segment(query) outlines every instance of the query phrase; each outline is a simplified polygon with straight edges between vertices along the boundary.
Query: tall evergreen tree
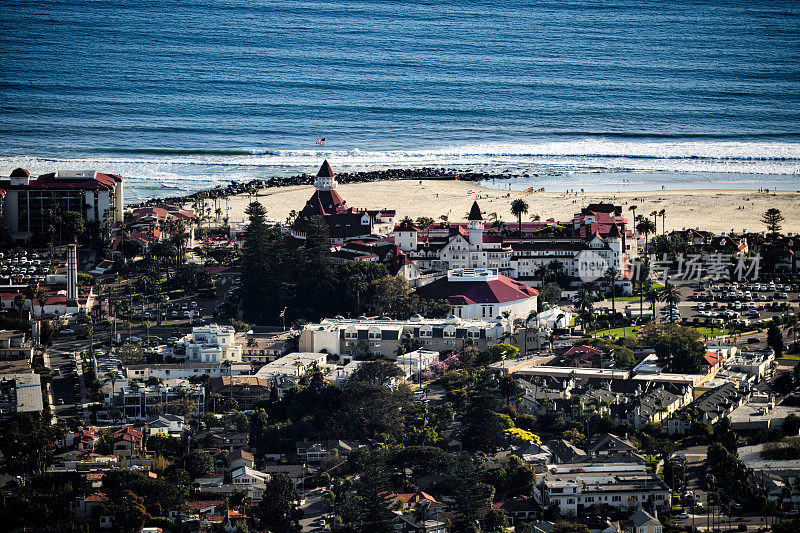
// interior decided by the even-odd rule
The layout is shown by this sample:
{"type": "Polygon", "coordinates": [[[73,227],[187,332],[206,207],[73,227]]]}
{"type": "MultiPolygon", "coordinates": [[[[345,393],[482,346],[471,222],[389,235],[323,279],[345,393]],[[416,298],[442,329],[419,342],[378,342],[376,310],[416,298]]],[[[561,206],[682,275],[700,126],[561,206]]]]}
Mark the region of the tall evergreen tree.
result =
{"type": "Polygon", "coordinates": [[[392,500],[386,498],[386,493],[391,487],[389,472],[386,459],[386,451],[378,450],[369,455],[365,463],[364,469],[360,477],[356,488],[359,501],[359,522],[363,531],[380,532],[392,532],[391,524],[394,516],[390,508],[392,500]]]}
{"type": "Polygon", "coordinates": [[[303,515],[303,511],[297,507],[296,501],[300,498],[295,484],[286,475],[279,473],[274,475],[266,486],[261,503],[258,508],[258,514],[262,524],[269,532],[293,533],[302,531],[299,521],[303,515]]]}
{"type": "Polygon", "coordinates": [[[253,202],[247,207],[246,212],[249,218],[249,223],[245,233],[241,257],[243,286],[247,288],[242,294],[243,307],[247,317],[258,322],[263,322],[266,318],[264,305],[269,302],[266,291],[271,274],[268,258],[268,237],[269,229],[266,224],[265,210],[261,204],[253,202]]]}
{"type": "Polygon", "coordinates": [[[331,256],[329,232],[327,226],[321,217],[313,217],[304,223],[303,228],[306,234],[306,239],[300,254],[298,278],[298,295],[302,297],[302,305],[308,316],[314,317],[324,316],[336,303],[333,297],[333,290],[335,286],[335,276],[331,256]]]}

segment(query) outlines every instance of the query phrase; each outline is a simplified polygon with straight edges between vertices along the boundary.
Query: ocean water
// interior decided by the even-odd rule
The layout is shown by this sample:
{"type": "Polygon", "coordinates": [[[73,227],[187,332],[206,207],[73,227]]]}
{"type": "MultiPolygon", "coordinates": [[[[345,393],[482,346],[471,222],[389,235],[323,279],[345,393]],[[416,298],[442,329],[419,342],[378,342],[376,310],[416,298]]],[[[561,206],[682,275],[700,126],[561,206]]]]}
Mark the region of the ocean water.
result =
{"type": "Polygon", "coordinates": [[[734,187],[800,189],[800,2],[750,1],[530,1],[416,0],[307,1],[231,0],[4,0],[0,6],[0,175],[22,165],[37,174],[59,168],[88,168],[125,175],[129,200],[177,194],[228,182],[314,171],[324,156],[339,170],[434,166],[530,175],[512,186],[544,186],[549,189],[588,188],[734,187]]]}

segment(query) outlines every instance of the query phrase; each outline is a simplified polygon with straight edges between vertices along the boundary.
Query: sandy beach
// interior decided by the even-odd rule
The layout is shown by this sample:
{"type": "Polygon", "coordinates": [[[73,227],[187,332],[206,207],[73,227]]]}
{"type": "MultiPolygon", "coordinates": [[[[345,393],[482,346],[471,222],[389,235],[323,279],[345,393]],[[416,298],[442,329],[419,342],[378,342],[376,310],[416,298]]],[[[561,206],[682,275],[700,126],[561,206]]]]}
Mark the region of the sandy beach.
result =
{"type": "MultiPolygon", "coordinates": [[[[513,223],[517,219],[510,213],[510,203],[516,198],[523,198],[530,205],[525,220],[538,213],[542,220],[553,218],[558,221],[569,220],[581,207],[594,202],[609,202],[622,205],[627,210],[632,205],[638,206],[637,214],[649,215],[653,211],[666,210],[666,231],[688,228],[699,228],[718,233],[726,232],[763,231],[764,227],[760,220],[762,213],[772,207],[778,207],[786,219],[783,226],[783,232],[800,232],[800,192],[787,192],[763,193],[738,190],[684,190],[619,193],[588,192],[584,194],[571,194],[546,192],[523,194],[480,187],[471,182],[428,180],[399,180],[338,185],[337,190],[349,206],[373,209],[384,208],[397,210],[397,221],[405,217],[429,216],[437,220],[444,214],[452,221],[464,220],[473,201],[477,199],[485,215],[496,213],[504,222],[513,223]]],[[[285,220],[291,210],[299,211],[314,192],[313,186],[294,186],[281,188],[263,189],[257,199],[266,209],[269,219],[285,220]]],[[[247,194],[228,199],[230,223],[242,222],[245,218],[244,211],[249,201],[247,194]]],[[[661,232],[661,217],[657,226],[661,232]]]]}

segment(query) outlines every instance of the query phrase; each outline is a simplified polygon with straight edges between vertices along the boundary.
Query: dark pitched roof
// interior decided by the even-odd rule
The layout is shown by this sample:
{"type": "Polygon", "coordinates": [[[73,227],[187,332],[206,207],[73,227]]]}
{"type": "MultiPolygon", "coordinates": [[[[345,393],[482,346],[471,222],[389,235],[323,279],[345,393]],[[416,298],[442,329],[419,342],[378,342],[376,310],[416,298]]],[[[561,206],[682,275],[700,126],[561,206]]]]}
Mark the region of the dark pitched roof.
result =
{"type": "Polygon", "coordinates": [[[28,170],[21,168],[16,168],[11,172],[10,177],[14,178],[17,177],[30,177],[30,173],[28,170]]]}
{"type": "Polygon", "coordinates": [[[335,176],[333,172],[332,169],[327,160],[324,160],[317,174],[317,177],[327,177],[331,178],[335,176]]]}
{"type": "Polygon", "coordinates": [[[468,220],[472,221],[475,220],[483,220],[482,217],[480,208],[477,202],[478,201],[474,201],[468,216],[468,220]]]}

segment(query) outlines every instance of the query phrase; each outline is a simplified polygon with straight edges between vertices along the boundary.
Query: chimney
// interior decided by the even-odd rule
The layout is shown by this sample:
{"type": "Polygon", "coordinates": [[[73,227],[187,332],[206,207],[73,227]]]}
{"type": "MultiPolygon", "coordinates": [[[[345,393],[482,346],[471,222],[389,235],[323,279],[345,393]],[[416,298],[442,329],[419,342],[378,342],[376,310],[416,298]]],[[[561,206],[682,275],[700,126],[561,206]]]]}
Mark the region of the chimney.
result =
{"type": "Polygon", "coordinates": [[[77,280],[77,244],[70,244],[67,248],[67,301],[77,301],[78,297],[77,280]]]}

